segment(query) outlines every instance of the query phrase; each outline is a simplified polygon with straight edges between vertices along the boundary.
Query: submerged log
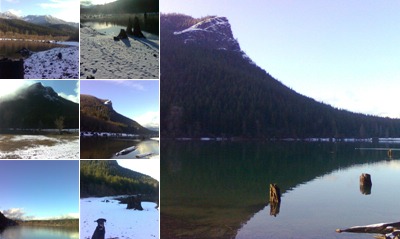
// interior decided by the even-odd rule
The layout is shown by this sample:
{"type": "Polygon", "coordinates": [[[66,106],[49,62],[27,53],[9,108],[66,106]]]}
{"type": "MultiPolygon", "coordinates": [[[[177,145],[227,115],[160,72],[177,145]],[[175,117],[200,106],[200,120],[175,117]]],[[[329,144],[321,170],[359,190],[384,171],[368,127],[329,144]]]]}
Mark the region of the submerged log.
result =
{"type": "Polygon", "coordinates": [[[371,194],[372,184],[371,178],[370,174],[364,174],[364,173],[360,175],[360,192],[365,195],[369,195],[371,194]]]}

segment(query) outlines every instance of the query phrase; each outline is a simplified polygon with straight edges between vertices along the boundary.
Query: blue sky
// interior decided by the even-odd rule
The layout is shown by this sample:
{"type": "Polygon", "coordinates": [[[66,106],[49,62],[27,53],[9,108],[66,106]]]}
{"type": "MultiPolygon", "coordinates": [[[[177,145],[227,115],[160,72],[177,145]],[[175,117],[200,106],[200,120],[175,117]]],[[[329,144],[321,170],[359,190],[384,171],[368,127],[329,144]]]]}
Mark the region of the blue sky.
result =
{"type": "Polygon", "coordinates": [[[300,1],[288,0],[258,0],[248,1],[236,0],[232,1],[224,0],[215,1],[207,0],[192,0],[189,5],[186,0],[161,0],[160,5],[161,13],[182,13],[196,17],[212,15],[226,16],[231,23],[234,36],[239,42],[243,51],[247,53],[254,62],[284,84],[302,94],[343,109],[370,114],[400,118],[400,108],[396,104],[400,99],[398,91],[400,87],[400,34],[399,30],[400,14],[400,1],[348,0],[325,1],[309,0],[300,1]]]}
{"type": "Polygon", "coordinates": [[[79,22],[80,16],[80,7],[79,0],[0,0],[0,12],[10,11],[15,14],[19,16],[34,15],[51,15],[60,19],[64,20],[68,22],[79,22]]]}
{"type": "Polygon", "coordinates": [[[112,101],[114,110],[121,114],[138,122],[145,127],[159,127],[159,80],[99,80],[95,81],[91,80],[81,80],[81,94],[88,94],[101,99],[108,99],[112,101]]]}
{"type": "Polygon", "coordinates": [[[77,218],[79,214],[79,160],[2,160],[0,162],[0,210],[7,216],[11,218],[28,219],[47,219],[67,217],[77,218]]]}
{"type": "Polygon", "coordinates": [[[40,82],[45,86],[51,87],[62,97],[79,104],[79,80],[22,80],[14,79],[12,80],[0,80],[0,97],[12,94],[19,89],[27,87],[35,83],[40,82]]]}

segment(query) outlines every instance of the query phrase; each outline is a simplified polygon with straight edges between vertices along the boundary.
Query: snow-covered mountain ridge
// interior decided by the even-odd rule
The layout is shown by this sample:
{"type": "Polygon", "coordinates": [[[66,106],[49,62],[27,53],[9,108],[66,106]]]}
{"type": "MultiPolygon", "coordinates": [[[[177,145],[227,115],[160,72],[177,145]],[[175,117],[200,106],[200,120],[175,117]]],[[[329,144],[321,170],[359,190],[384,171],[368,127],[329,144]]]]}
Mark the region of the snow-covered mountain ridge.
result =
{"type": "Polygon", "coordinates": [[[0,19],[13,19],[22,20],[31,23],[39,25],[56,25],[60,24],[69,25],[75,27],[79,27],[79,23],[67,22],[65,21],[50,15],[29,15],[22,17],[20,17],[16,15],[9,11],[5,11],[7,12],[0,12],[0,19]]]}
{"type": "Polygon", "coordinates": [[[209,17],[183,30],[178,31],[174,31],[173,34],[178,37],[182,40],[184,44],[195,44],[209,47],[214,49],[221,50],[233,51],[242,54],[243,58],[247,60],[251,64],[255,64],[246,53],[242,51],[238,42],[234,37],[232,32],[231,25],[226,17],[212,16],[214,17],[209,17]]]}
{"type": "Polygon", "coordinates": [[[19,19],[21,18],[9,11],[5,11],[7,12],[0,12],[0,19],[19,19]]]}
{"type": "Polygon", "coordinates": [[[175,31],[174,35],[178,36],[183,39],[183,40],[186,45],[191,43],[210,46],[216,49],[225,50],[236,51],[240,51],[240,47],[238,42],[233,36],[230,23],[226,17],[210,17],[203,20],[188,28],[181,31],[175,31]]]}

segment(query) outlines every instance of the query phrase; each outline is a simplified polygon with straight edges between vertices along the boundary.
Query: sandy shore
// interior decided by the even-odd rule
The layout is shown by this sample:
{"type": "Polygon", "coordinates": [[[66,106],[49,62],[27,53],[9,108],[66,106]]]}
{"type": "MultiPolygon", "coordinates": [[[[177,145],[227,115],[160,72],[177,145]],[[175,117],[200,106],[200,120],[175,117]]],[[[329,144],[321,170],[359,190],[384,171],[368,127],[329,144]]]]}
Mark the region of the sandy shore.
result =
{"type": "Polygon", "coordinates": [[[90,78],[103,79],[159,79],[159,51],[158,42],[145,39],[139,39],[131,37],[125,40],[115,41],[112,36],[100,33],[88,27],[83,27],[80,32],[81,40],[81,46],[80,79],[90,78]]]}

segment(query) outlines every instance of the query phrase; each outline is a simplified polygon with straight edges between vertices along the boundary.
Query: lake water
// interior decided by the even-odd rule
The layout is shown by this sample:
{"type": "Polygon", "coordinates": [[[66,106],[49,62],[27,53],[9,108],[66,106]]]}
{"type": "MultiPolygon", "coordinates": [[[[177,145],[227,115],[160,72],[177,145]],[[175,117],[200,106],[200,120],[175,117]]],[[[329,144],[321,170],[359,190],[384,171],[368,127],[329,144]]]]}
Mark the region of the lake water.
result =
{"type": "Polygon", "coordinates": [[[2,40],[0,40],[0,59],[5,58],[18,59],[23,58],[17,51],[21,50],[22,48],[26,48],[34,52],[38,52],[48,50],[57,47],[63,47],[63,45],[47,43],[40,42],[24,41],[2,40]]]}
{"type": "MultiPolygon", "coordinates": [[[[161,238],[187,237],[192,238],[347,238],[373,238],[372,235],[336,233],[335,229],[384,222],[398,221],[400,210],[398,202],[400,181],[400,160],[388,160],[386,151],[360,150],[355,148],[378,146],[373,144],[341,143],[269,142],[177,142],[163,141],[161,145],[161,180],[163,184],[161,188],[161,238]],[[269,183],[275,183],[280,187],[282,194],[282,201],[278,211],[272,214],[268,201],[269,183]],[[372,180],[371,194],[365,194],[360,190],[359,177],[362,173],[370,173],[372,180]]],[[[394,158],[400,158],[400,151],[393,151],[394,158]]],[[[400,145],[377,145],[381,148],[400,146],[400,145]]]]}
{"type": "Polygon", "coordinates": [[[75,239],[79,238],[79,233],[78,229],[66,229],[50,227],[35,227],[17,226],[15,227],[9,227],[0,233],[0,239],[75,239]]]}
{"type": "Polygon", "coordinates": [[[140,154],[151,153],[154,155],[159,155],[159,142],[155,140],[142,140],[144,141],[125,139],[114,139],[108,138],[82,137],[80,141],[80,157],[83,159],[131,159],[136,158],[136,155],[140,154]],[[119,156],[115,156],[116,153],[131,146],[135,146],[138,148],[136,150],[128,154],[119,156]]]}

